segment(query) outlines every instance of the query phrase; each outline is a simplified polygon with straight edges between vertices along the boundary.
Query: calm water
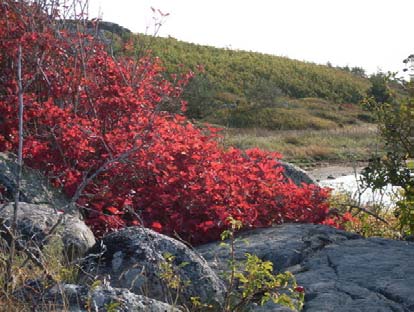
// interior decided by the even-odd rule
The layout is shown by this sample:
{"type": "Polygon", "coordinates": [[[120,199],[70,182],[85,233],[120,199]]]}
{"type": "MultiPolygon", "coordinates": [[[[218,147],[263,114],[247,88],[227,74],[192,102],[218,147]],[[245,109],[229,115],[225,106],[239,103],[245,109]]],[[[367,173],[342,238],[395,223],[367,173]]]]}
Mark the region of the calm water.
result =
{"type": "Polygon", "coordinates": [[[398,188],[390,185],[385,188],[382,192],[376,191],[375,192],[371,189],[363,189],[360,185],[359,179],[360,175],[345,175],[347,176],[342,176],[335,179],[329,179],[320,181],[319,184],[322,186],[333,188],[335,191],[346,192],[348,193],[356,200],[361,204],[381,203],[386,206],[392,208],[396,200],[396,195],[398,192],[398,188]]]}

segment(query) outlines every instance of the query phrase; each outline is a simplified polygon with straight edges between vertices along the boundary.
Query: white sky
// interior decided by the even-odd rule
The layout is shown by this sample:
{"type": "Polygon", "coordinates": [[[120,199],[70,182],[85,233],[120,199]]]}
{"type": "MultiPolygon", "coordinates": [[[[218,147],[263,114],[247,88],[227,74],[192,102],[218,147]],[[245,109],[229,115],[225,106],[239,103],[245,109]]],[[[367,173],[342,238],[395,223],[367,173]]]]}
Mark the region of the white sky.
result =
{"type": "Polygon", "coordinates": [[[90,17],[96,17],[100,14],[103,20],[118,23],[134,32],[153,33],[154,29],[153,13],[150,8],[160,9],[163,13],[170,13],[158,34],[162,36],[171,36],[180,40],[213,46],[267,53],[296,59],[325,64],[329,61],[334,65],[363,67],[371,74],[379,69],[396,72],[403,68],[402,60],[414,52],[414,0],[237,0],[90,0],[90,17]]]}

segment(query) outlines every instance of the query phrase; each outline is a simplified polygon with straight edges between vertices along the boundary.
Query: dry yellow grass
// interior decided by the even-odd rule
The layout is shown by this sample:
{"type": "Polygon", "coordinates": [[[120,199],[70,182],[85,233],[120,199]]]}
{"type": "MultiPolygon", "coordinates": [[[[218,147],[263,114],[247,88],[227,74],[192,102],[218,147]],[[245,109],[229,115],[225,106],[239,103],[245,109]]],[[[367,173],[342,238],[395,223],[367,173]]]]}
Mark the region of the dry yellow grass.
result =
{"type": "Polygon", "coordinates": [[[264,129],[228,129],[224,131],[224,137],[223,142],[225,146],[234,146],[243,149],[257,147],[265,150],[281,152],[287,161],[306,164],[318,162],[345,162],[357,160],[367,160],[380,144],[377,139],[377,135],[376,126],[372,124],[363,124],[361,125],[352,125],[334,129],[324,130],[300,130],[272,131],[264,129]]]}

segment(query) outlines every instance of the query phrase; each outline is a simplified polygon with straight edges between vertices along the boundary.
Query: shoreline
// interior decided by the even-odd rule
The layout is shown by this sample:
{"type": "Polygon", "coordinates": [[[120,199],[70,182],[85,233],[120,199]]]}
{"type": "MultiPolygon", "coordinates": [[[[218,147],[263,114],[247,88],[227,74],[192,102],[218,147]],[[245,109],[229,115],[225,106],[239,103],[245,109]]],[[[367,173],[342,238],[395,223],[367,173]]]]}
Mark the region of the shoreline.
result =
{"type": "Polygon", "coordinates": [[[322,180],[335,179],[342,176],[353,175],[362,171],[366,167],[367,163],[365,162],[357,162],[355,163],[336,163],[318,164],[314,167],[305,170],[308,174],[318,182],[322,180]]]}

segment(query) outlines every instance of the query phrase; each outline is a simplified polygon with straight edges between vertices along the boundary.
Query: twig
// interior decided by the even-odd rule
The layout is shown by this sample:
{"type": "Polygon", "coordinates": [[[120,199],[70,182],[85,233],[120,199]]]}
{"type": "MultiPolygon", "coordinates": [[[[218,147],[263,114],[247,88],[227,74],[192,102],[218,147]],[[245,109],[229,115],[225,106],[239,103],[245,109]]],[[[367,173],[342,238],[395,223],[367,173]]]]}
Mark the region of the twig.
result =
{"type": "Polygon", "coordinates": [[[357,205],[341,204],[339,204],[340,206],[345,207],[355,208],[372,216],[378,220],[388,225],[390,224],[387,221],[376,214],[372,212],[367,209],[357,205]]]}
{"type": "Polygon", "coordinates": [[[134,152],[138,150],[138,147],[134,147],[129,150],[128,150],[116,157],[112,159],[109,159],[103,164],[92,174],[88,177],[85,177],[81,183],[77,188],[70,202],[67,206],[71,205],[69,204],[74,204],[78,200],[86,186],[96,177],[101,173],[107,170],[112,165],[116,162],[121,161],[128,157],[134,152]]]}
{"type": "Polygon", "coordinates": [[[36,265],[43,270],[46,274],[46,275],[50,276],[50,275],[41,260],[40,260],[26,247],[16,238],[9,227],[2,223],[1,227],[11,238],[12,241],[15,241],[17,247],[23,251],[30,259],[36,265]]]}

